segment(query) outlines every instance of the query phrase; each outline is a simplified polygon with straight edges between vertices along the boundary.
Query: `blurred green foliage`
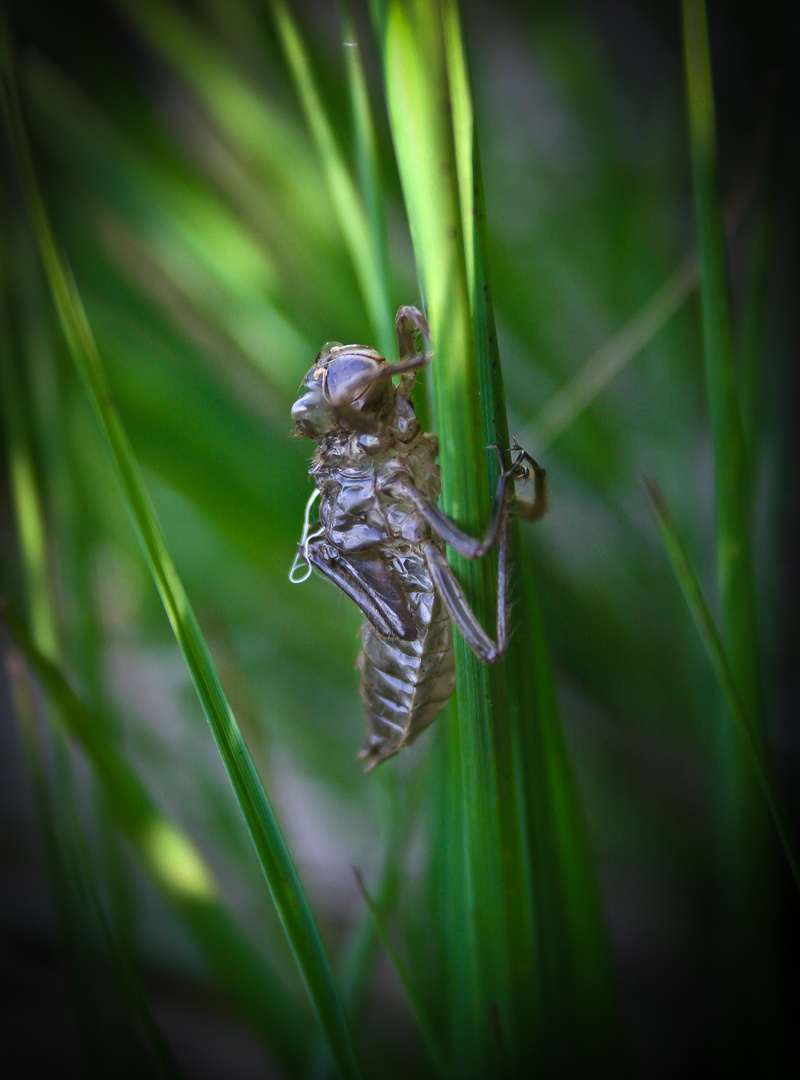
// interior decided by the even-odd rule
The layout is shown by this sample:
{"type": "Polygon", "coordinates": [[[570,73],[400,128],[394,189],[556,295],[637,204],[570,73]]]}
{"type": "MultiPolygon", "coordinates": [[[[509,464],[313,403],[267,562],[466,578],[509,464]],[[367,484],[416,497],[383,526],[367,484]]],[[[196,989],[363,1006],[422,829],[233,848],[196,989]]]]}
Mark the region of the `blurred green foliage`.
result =
{"type": "MultiPolygon", "coordinates": [[[[365,780],[353,762],[363,729],[355,671],[357,610],[316,577],[297,589],[287,579],[302,524],[309,445],[292,438],[289,410],[301,378],[327,339],[378,344],[385,335],[347,238],[267,5],[248,0],[47,3],[7,4],[28,125],[57,237],[71,264],[128,433],[172,553],[254,757],[270,791],[334,962],[366,974],[353,998],[356,1039],[367,1073],[401,1076],[429,1068],[395,976],[364,930],[370,918],[350,869],[359,866],[435,1029],[443,1030],[443,943],[435,936],[428,854],[438,849],[443,797],[434,785],[448,747],[446,714],[415,746],[365,780]]],[[[679,15],[671,3],[628,3],[463,5],[485,189],[489,267],[512,431],[547,467],[553,509],[524,539],[556,668],[558,694],[609,920],[631,1061],[643,1076],[694,1062],[703,1067],[796,1059],[797,902],[767,831],[751,872],[767,875],[761,914],[749,928],[768,961],[763,998],[732,1031],[725,983],[737,978],[737,941],[721,932],[735,899],[723,860],[726,784],[717,749],[722,699],[642,497],[640,475],[655,475],[715,611],[714,468],[698,300],[693,296],[663,325],[654,319],[642,347],[545,448],[536,444],[537,419],[549,400],[649,301],[695,244],[679,15]]],[[[87,402],[71,367],[27,224],[7,144],[0,173],[3,400],[2,595],[12,598],[150,798],[195,844],[219,884],[220,906],[200,930],[218,942],[231,916],[288,1007],[285,1045],[261,1046],[221,991],[227,979],[102,823],[106,811],[80,751],[67,752],[101,895],[150,992],[156,1015],[188,1076],[229,1076],[261,1075],[264,1057],[294,1076],[311,1030],[310,1014],[216,752],[143,564],[87,402]],[[41,559],[33,566],[25,533],[40,533],[41,559]]],[[[751,521],[768,741],[787,794],[798,776],[795,575],[800,509],[792,469],[796,448],[798,103],[789,78],[799,59],[791,19],[776,0],[751,11],[710,6],[721,187],[746,201],[730,246],[733,334],[753,482],[751,521]]],[[[7,869],[2,931],[22,1013],[36,1018],[17,1032],[19,1055],[43,1053],[31,1031],[59,1024],[61,998],[41,997],[58,972],[51,919],[29,839],[34,835],[15,726],[4,718],[2,858],[7,869]]],[[[349,174],[363,177],[340,11],[333,4],[290,3],[349,174]]],[[[420,301],[367,11],[351,5],[376,124],[375,151],[385,201],[389,308],[420,301]]],[[[63,762],[38,702],[44,775],[58,793],[63,762]]],[[[113,1046],[121,1018],[107,1005],[98,1023],[113,1046]]],[[[89,977],[111,983],[101,959],[89,977]]]]}

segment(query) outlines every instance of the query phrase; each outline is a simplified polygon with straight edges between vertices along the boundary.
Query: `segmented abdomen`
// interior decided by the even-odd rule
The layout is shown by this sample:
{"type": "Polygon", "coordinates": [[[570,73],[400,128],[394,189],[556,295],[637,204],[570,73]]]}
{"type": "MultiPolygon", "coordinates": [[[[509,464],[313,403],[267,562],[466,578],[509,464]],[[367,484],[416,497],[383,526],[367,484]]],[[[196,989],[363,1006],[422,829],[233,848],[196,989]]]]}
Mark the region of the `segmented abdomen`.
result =
{"type": "Polygon", "coordinates": [[[454,689],[455,681],[451,621],[432,583],[423,556],[413,553],[390,559],[393,570],[403,583],[418,630],[417,640],[407,641],[384,637],[367,621],[361,627],[363,647],[358,659],[361,681],[360,693],[367,719],[368,736],[359,757],[367,762],[367,771],[411,743],[438,716],[454,689]]]}

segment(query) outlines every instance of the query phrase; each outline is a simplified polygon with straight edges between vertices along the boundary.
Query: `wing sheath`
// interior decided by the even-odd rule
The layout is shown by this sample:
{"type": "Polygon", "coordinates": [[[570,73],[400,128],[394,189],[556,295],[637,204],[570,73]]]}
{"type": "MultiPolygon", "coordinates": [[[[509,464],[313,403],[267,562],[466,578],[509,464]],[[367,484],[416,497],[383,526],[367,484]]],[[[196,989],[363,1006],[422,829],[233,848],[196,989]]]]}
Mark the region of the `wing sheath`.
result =
{"type": "Polygon", "coordinates": [[[417,640],[418,631],[405,591],[379,555],[373,552],[349,552],[344,554],[321,538],[308,543],[306,554],[311,565],[340,588],[360,609],[364,615],[381,635],[406,641],[417,640]]]}

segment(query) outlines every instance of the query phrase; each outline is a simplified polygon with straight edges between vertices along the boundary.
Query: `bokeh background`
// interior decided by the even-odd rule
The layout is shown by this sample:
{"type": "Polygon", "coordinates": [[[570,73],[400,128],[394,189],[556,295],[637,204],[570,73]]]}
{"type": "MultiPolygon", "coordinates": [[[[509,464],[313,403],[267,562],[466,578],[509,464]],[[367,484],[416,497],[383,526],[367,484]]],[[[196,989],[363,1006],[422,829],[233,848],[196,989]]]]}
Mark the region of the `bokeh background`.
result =
{"type": "MultiPolygon", "coordinates": [[[[751,929],[764,966],[750,968],[725,932],[728,916],[718,690],[648,511],[639,478],[657,478],[715,610],[713,461],[692,253],[694,236],[679,7],[663,1],[463,4],[486,193],[490,267],[512,431],[548,469],[552,504],[548,519],[525,534],[557,675],[564,725],[602,891],[619,984],[625,1042],[636,1076],[667,1076],[691,1061],[710,1074],[733,1067],[727,985],[741,976],[748,985],[744,1027],[771,1075],[789,1075],[798,1053],[798,899],[767,824],[753,874],[763,881],[761,916],[751,929]]],[[[375,883],[387,858],[396,864],[389,921],[410,964],[424,971],[428,927],[424,881],[436,756],[445,752],[444,718],[403,756],[365,779],[353,760],[364,733],[354,668],[359,613],[318,578],[295,588],[287,579],[302,525],[310,444],[292,438],[289,410],[300,381],[325,340],[374,343],[359,287],[268,10],[254,0],[6,3],[32,142],[58,239],[69,259],[147,485],[229,696],[272,797],[333,958],[344,964],[366,917],[351,867],[375,883]]],[[[150,580],[59,329],[5,144],[2,151],[2,259],[4,396],[0,592],[30,612],[10,429],[24,431],[43,525],[47,640],[42,642],[82,697],[107,721],[122,754],[167,814],[187,830],[222,882],[224,900],[253,949],[282,973],[300,1031],[314,1028],[213,741],[150,580]]],[[[741,403],[754,478],[753,531],[770,751],[795,820],[800,759],[797,652],[798,456],[798,10],[779,1],[709,5],[722,189],[731,214],[730,269],[741,403]]],[[[33,785],[4,673],[0,767],[2,1039],[24,1076],[55,1068],[63,1075],[147,1074],[145,1051],[115,993],[95,926],[77,947],[87,986],[76,992],[42,852],[33,785]],[[81,1000],[95,1003],[94,1050],[81,1028],[81,1000]]],[[[48,785],[56,790],[65,761],[102,899],[131,949],[160,1024],[188,1076],[248,1078],[280,1067],[213,982],[192,938],[110,830],[81,752],[52,749],[44,699],[32,690],[48,785]]],[[[356,1024],[386,1074],[407,1076],[421,1055],[392,966],[376,948],[356,1024]]],[[[395,305],[420,302],[367,11],[354,9],[377,124],[395,305]]],[[[340,11],[336,4],[292,3],[344,154],[353,148],[340,11]]]]}

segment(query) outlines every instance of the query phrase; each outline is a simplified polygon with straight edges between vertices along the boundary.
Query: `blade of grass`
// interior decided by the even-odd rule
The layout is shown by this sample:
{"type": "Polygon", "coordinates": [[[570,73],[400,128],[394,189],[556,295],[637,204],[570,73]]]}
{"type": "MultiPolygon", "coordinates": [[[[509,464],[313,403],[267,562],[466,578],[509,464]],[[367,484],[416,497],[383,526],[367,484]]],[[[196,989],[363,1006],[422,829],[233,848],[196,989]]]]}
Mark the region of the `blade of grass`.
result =
{"type": "Polygon", "coordinates": [[[195,617],[168,551],[117,410],[77,289],[59,253],[38,184],[24,126],[6,42],[2,42],[2,93],[4,117],[39,249],[69,348],[105,437],[150,570],[176,638],[182,652],[233,787],[273,899],[299,969],[340,1071],[346,1076],[357,1076],[359,1071],[341,1000],[311,910],[271,805],[223,691],[195,617]]]}
{"type": "Polygon", "coordinates": [[[296,1071],[303,1057],[304,1035],[297,1025],[297,1009],[289,990],[242,936],[234,920],[220,903],[218,885],[209,866],[184,830],[160,812],[141,783],[114,748],[105,725],[79,699],[57,666],[36,647],[28,630],[13,605],[5,601],[0,604],[0,616],[55,707],[55,713],[68,736],[80,746],[105,793],[114,822],[130,844],[155,888],[186,924],[212,972],[290,1073],[296,1071]]]}
{"type": "Polygon", "coordinates": [[[342,234],[347,245],[379,350],[385,355],[391,355],[395,347],[393,314],[391,310],[385,260],[379,258],[379,250],[372,238],[367,214],[338,145],[314,78],[312,63],[296,23],[287,6],[280,0],[271,0],[270,6],[277,31],[311,135],[315,143],[342,234]]]}
{"type": "Polygon", "coordinates": [[[744,706],[756,733],[761,725],[761,696],[756,612],[749,530],[749,504],[750,480],[737,393],[732,344],[726,248],[717,181],[714,108],[704,0],[684,0],[683,12],[690,141],[698,239],[704,343],[709,404],[714,442],[718,571],[726,647],[736,674],[744,706]]]}
{"type": "MultiPolygon", "coordinates": [[[[516,1031],[528,1030],[531,1044],[540,1042],[542,1032],[538,1026],[542,1015],[541,959],[534,908],[536,903],[534,876],[525,810],[526,780],[520,754],[521,721],[532,719],[529,678],[520,679],[521,670],[516,663],[522,649],[530,645],[527,622],[524,628],[515,627],[506,662],[491,668],[488,673],[496,716],[507,720],[493,723],[497,772],[505,780],[499,791],[498,822],[501,837],[504,902],[510,950],[511,1003],[516,1031]]],[[[494,318],[485,261],[485,215],[479,153],[465,51],[456,3],[442,3],[443,30],[453,125],[453,133],[470,309],[475,335],[484,443],[509,446],[504,390],[494,318]]],[[[523,611],[529,602],[519,570],[520,540],[518,521],[513,522],[510,531],[510,594],[521,600],[523,611]]],[[[490,482],[496,482],[498,465],[490,462],[490,482]]]]}
{"type": "MultiPolygon", "coordinates": [[[[700,276],[697,251],[690,251],[638,312],[579,368],[575,374],[542,408],[520,437],[522,444],[535,446],[538,453],[550,446],[638,355],[644,350],[699,285],[700,276]]],[[[764,156],[763,139],[759,137],[753,152],[743,168],[742,174],[727,195],[723,212],[726,236],[730,237],[735,234],[755,192],[764,156]]]]}
{"type": "MultiPolygon", "coordinates": [[[[528,622],[516,627],[506,664],[489,670],[466,655],[457,639],[459,725],[451,740],[451,761],[461,764],[460,777],[450,780],[463,825],[466,877],[455,862],[450,877],[455,912],[460,906],[459,889],[464,892],[471,950],[471,1031],[457,1015],[450,1026],[462,1042],[459,1069],[480,1073],[488,1028],[493,1025],[492,1044],[503,1046],[514,1064],[575,1059],[575,1048],[586,1041],[573,1037],[576,1018],[603,1038],[603,1048],[618,1041],[609,1020],[614,1011],[608,947],[589,854],[564,747],[547,648],[533,604],[530,583],[515,576],[514,593],[523,595],[528,622]],[[486,925],[485,919],[503,920],[503,930],[486,925]],[[537,850],[540,861],[534,872],[529,851],[537,850]]],[[[455,4],[434,5],[381,5],[375,16],[383,46],[390,119],[413,240],[434,337],[437,428],[440,437],[445,506],[456,519],[478,532],[481,516],[468,495],[479,492],[487,505],[485,443],[509,444],[495,329],[485,269],[485,232],[479,162],[465,60],[455,4]],[[451,460],[453,433],[458,441],[457,464],[451,460]]],[[[471,580],[470,598],[482,617],[491,620],[494,579],[490,565],[476,571],[453,559],[461,580],[471,580]]],[[[451,957],[451,970],[463,970],[464,956],[451,957]]],[[[514,530],[512,553],[519,555],[519,536],[514,530]]]]}
{"type": "MultiPolygon", "coordinates": [[[[471,317],[443,28],[439,6],[422,1],[403,3],[388,0],[377,13],[391,129],[412,238],[436,354],[431,373],[443,480],[443,508],[461,527],[478,536],[483,530],[491,502],[487,455],[480,404],[474,328],[471,317]]],[[[511,1036],[510,945],[503,897],[499,784],[492,724],[503,721],[492,710],[492,686],[489,673],[456,633],[455,644],[465,854],[464,880],[470,921],[467,927],[470,1005],[466,1044],[458,1047],[461,1068],[478,1075],[488,1062],[494,1016],[498,1016],[504,1041],[511,1036]]],[[[470,604],[484,625],[492,625],[494,583],[490,559],[475,563],[453,557],[452,562],[470,604]]]]}
{"type": "Polygon", "coordinates": [[[288,316],[281,297],[282,283],[275,259],[211,186],[184,172],[175,153],[157,152],[143,140],[135,142],[115,125],[81,89],[43,59],[27,65],[25,90],[52,126],[51,140],[68,168],[83,163],[85,171],[78,182],[91,183],[105,211],[100,215],[102,243],[146,280],[162,305],[168,303],[170,289],[191,309],[191,317],[199,320],[204,331],[207,323],[267,382],[271,397],[288,399],[297,386],[291,358],[307,355],[311,348],[288,316]],[[126,237],[114,214],[107,208],[109,201],[133,221],[132,239],[126,237]],[[138,254],[139,266],[130,266],[138,254]]]}
{"type": "MultiPolygon", "coordinates": [[[[705,0],[683,0],[683,35],[688,113],[689,138],[697,234],[706,383],[714,452],[716,557],[723,642],[752,738],[762,751],[765,745],[760,645],[750,530],[752,483],[746,452],[735,373],[726,249],[717,175],[715,117],[705,0]]],[[[750,767],[732,730],[720,714],[716,732],[719,754],[722,877],[720,881],[722,966],[720,977],[724,990],[725,1031],[722,1037],[731,1064],[746,1071],[769,1069],[768,1056],[775,1053],[774,1041],[767,1034],[776,1003],[775,944],[771,937],[775,919],[771,850],[766,842],[766,816],[750,767]]]]}
{"type": "Polygon", "coordinates": [[[520,437],[522,444],[534,446],[537,453],[550,446],[643,350],[696,288],[700,278],[696,253],[690,252],[642,308],[587,361],[583,364],[575,374],[542,408],[520,437]]]}
{"type": "MultiPolygon", "coordinates": [[[[549,651],[528,565],[521,571],[519,523],[514,521],[511,539],[511,591],[527,617],[517,621],[505,664],[491,673],[506,676],[499,700],[507,702],[508,723],[495,724],[499,773],[504,777],[500,815],[504,841],[503,861],[508,912],[517,915],[511,931],[515,1008],[519,1030],[530,1033],[534,1022],[542,1042],[541,1056],[577,1071],[601,1061],[619,1063],[620,1029],[609,944],[586,831],[566,751],[549,651]],[[591,1057],[578,1048],[592,1046],[591,1057]]],[[[503,379],[487,264],[487,230],[481,166],[465,52],[455,0],[444,0],[443,11],[471,309],[475,326],[485,441],[509,446],[503,379]]]]}
{"type": "Polygon", "coordinates": [[[743,427],[747,448],[752,460],[758,446],[760,430],[764,352],[764,336],[772,257],[776,235],[776,168],[774,162],[770,162],[764,188],[757,205],[751,238],[746,287],[746,298],[741,323],[738,353],[738,383],[743,427]]]}
{"type": "MultiPolygon", "coordinates": [[[[208,176],[214,188],[221,188],[269,264],[280,261],[280,307],[294,325],[320,325],[315,321],[324,318],[324,334],[329,334],[329,304],[334,303],[349,311],[357,300],[354,317],[362,318],[362,305],[348,255],[342,252],[336,216],[314,146],[294,116],[294,110],[278,106],[284,87],[270,84],[283,81],[279,44],[267,33],[243,46],[266,69],[260,82],[245,71],[226,46],[231,36],[169,0],[115,0],[164,72],[167,80],[187,89],[198,112],[199,130],[187,140],[186,124],[167,120],[169,144],[177,141],[193,161],[192,177],[208,176]]],[[[266,313],[256,303],[241,326],[241,319],[231,321],[230,330],[238,336],[253,322],[248,345],[255,361],[269,340],[257,328],[266,313]]],[[[231,29],[230,4],[216,3],[207,17],[231,29]]],[[[241,269],[224,256],[216,262],[228,269],[230,282],[236,286],[241,269]]],[[[173,158],[172,147],[164,144],[163,133],[157,137],[156,159],[173,158]]],[[[317,329],[309,335],[313,341],[325,340],[317,329]]],[[[294,392],[300,372],[293,369],[291,376],[294,392]]],[[[162,255],[172,262],[167,244],[162,255]]],[[[224,308],[218,315],[226,321],[224,308]]]]}
{"type": "Polygon", "coordinates": [[[449,1074],[442,1051],[435,1033],[429,1024],[423,1004],[412,979],[385,927],[379,906],[372,897],[367,889],[360,871],[354,870],[356,881],[362,896],[373,918],[376,932],[387,953],[404,992],[409,1009],[427,1053],[437,1075],[443,1077],[449,1074]]]}
{"type": "Polygon", "coordinates": [[[785,806],[772,769],[752,734],[752,724],[747,717],[726,652],[685,547],[658,487],[652,479],[644,478],[643,483],[654,519],[677,580],[725,699],[729,716],[773,821],[796,884],[800,890],[800,845],[785,806]]]}

